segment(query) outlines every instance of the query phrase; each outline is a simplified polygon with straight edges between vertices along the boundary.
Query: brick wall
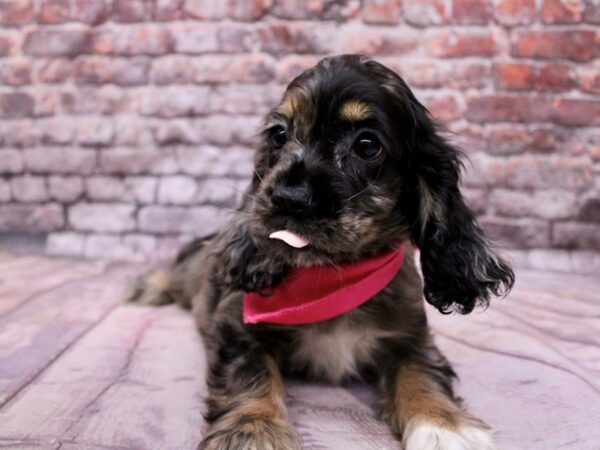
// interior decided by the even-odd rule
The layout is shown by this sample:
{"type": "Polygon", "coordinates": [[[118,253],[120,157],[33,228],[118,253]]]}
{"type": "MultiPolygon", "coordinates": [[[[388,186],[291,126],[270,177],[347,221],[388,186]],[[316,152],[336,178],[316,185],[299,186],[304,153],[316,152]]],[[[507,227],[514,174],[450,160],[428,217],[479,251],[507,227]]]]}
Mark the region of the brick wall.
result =
{"type": "Polygon", "coordinates": [[[402,74],[434,115],[456,134],[453,138],[468,151],[474,167],[465,179],[465,189],[485,228],[505,241],[521,264],[576,270],[600,270],[600,31],[600,2],[579,0],[362,0],[17,0],[0,2],[0,233],[48,235],[47,250],[54,254],[136,258],[167,254],[188,237],[212,231],[239,199],[251,171],[252,146],[261,115],[276,103],[287,81],[328,53],[355,52],[373,55],[402,74]]]}

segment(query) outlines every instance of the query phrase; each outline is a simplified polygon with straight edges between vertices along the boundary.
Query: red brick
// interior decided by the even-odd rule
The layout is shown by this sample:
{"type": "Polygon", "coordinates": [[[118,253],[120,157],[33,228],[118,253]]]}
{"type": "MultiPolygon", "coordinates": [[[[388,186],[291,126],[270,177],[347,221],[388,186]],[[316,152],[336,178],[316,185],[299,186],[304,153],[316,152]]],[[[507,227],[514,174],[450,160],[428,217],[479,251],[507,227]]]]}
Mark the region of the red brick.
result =
{"type": "Polygon", "coordinates": [[[24,167],[22,156],[22,152],[17,150],[9,149],[0,149],[0,174],[12,174],[19,173],[23,171],[24,167]]]}
{"type": "Polygon", "coordinates": [[[73,0],[72,18],[77,21],[79,21],[93,25],[98,25],[106,21],[110,13],[110,9],[109,5],[110,3],[105,0],[73,0]]]}
{"type": "Polygon", "coordinates": [[[544,64],[538,67],[535,79],[535,89],[539,91],[563,91],[571,89],[576,85],[575,76],[570,66],[558,64],[544,64]]]}
{"type": "Polygon", "coordinates": [[[30,22],[33,18],[33,9],[32,0],[11,0],[0,2],[0,23],[4,25],[13,26],[19,26],[30,22]]]}
{"type": "Polygon", "coordinates": [[[169,31],[163,27],[155,24],[142,24],[138,25],[124,26],[116,28],[99,30],[94,33],[92,46],[95,52],[102,54],[131,56],[136,55],[161,55],[169,53],[172,49],[173,45],[171,35],[169,31]]]}
{"type": "Polygon", "coordinates": [[[153,3],[146,0],[113,0],[113,16],[115,21],[120,22],[137,22],[149,20],[152,18],[153,10],[153,3]]]}
{"type": "Polygon", "coordinates": [[[584,19],[587,23],[596,24],[600,24],[600,4],[596,1],[586,1],[586,9],[584,13],[584,19]]]}
{"type": "Polygon", "coordinates": [[[222,28],[217,28],[216,24],[208,23],[178,23],[170,27],[170,32],[172,36],[174,49],[176,53],[195,54],[200,54],[213,52],[217,52],[223,50],[222,46],[219,41],[219,33],[223,32],[222,28]]]}
{"type": "Polygon", "coordinates": [[[114,139],[114,125],[112,120],[105,118],[88,117],[84,118],[78,118],[76,125],[76,134],[78,143],[82,146],[101,147],[110,146],[114,139]]]}
{"type": "Polygon", "coordinates": [[[114,259],[141,262],[152,256],[155,256],[157,243],[155,237],[147,235],[137,234],[128,234],[123,236],[119,236],[104,234],[91,234],[86,236],[83,252],[84,256],[88,258],[114,259]]]}
{"type": "Polygon", "coordinates": [[[73,56],[89,52],[91,44],[91,34],[86,30],[38,30],[27,33],[25,38],[24,49],[25,53],[36,56],[73,56]]]}
{"type": "Polygon", "coordinates": [[[520,126],[513,124],[508,125],[502,124],[497,125],[488,126],[486,135],[487,151],[492,154],[509,154],[529,152],[538,153],[548,153],[559,152],[563,150],[571,135],[571,130],[561,128],[554,125],[544,125],[533,127],[520,126]]]}
{"type": "Polygon", "coordinates": [[[557,153],[563,151],[568,144],[572,130],[567,128],[561,128],[554,125],[542,125],[534,128],[530,128],[528,138],[528,143],[526,150],[536,153],[557,153]]]}
{"type": "Polygon", "coordinates": [[[478,95],[467,98],[467,109],[464,116],[471,121],[480,123],[491,122],[529,122],[546,118],[549,107],[549,102],[543,99],[539,99],[530,97],[520,97],[496,95],[478,95]]]}
{"type": "Polygon", "coordinates": [[[158,182],[157,178],[153,177],[125,177],[125,178],[110,176],[94,176],[86,179],[86,193],[88,198],[95,201],[118,201],[133,202],[145,204],[153,203],[155,200],[155,194],[158,182]]]}
{"type": "Polygon", "coordinates": [[[579,99],[571,99],[557,98],[551,101],[547,99],[530,97],[518,97],[494,95],[483,95],[468,98],[465,116],[470,120],[476,122],[532,122],[539,121],[544,122],[548,121],[562,125],[571,126],[596,126],[600,124],[600,101],[579,99]]]}
{"type": "Polygon", "coordinates": [[[448,58],[472,56],[493,56],[497,50],[497,46],[494,36],[488,32],[467,32],[457,31],[455,32],[445,31],[436,35],[428,45],[429,52],[433,55],[448,58]]]}
{"type": "Polygon", "coordinates": [[[208,176],[213,177],[226,177],[243,178],[247,180],[249,175],[253,172],[253,156],[254,152],[252,148],[237,146],[229,146],[224,150],[214,146],[204,145],[200,147],[201,151],[191,148],[177,148],[176,154],[180,167],[180,172],[205,178],[208,176]]]}
{"type": "Polygon", "coordinates": [[[75,230],[81,231],[104,232],[117,232],[130,231],[135,229],[135,221],[134,216],[135,206],[130,204],[106,203],[95,203],[93,204],[79,203],[68,208],[68,217],[69,225],[75,230]]]}
{"type": "Polygon", "coordinates": [[[20,86],[30,84],[32,79],[32,70],[30,61],[23,59],[16,59],[14,60],[4,60],[0,62],[0,83],[12,86],[20,86]]]}
{"type": "Polygon", "coordinates": [[[487,148],[487,152],[491,154],[499,154],[503,155],[519,153],[526,151],[530,140],[529,130],[523,127],[516,126],[511,124],[512,125],[504,125],[490,126],[487,131],[486,136],[487,148]]]}
{"type": "Polygon", "coordinates": [[[579,87],[582,91],[594,94],[600,95],[600,67],[593,67],[589,68],[581,68],[579,75],[579,87]]]}
{"type": "Polygon", "coordinates": [[[497,189],[492,192],[488,198],[490,210],[496,215],[508,217],[522,217],[527,216],[551,220],[564,219],[573,217],[577,210],[577,199],[575,193],[563,190],[542,190],[531,193],[519,191],[497,189]]]}
{"type": "Polygon", "coordinates": [[[278,82],[287,84],[297,76],[306,70],[315,66],[322,57],[309,55],[290,55],[279,60],[276,72],[276,79],[278,82]]]}
{"type": "Polygon", "coordinates": [[[39,23],[46,24],[55,24],[67,22],[70,18],[70,0],[45,0],[40,3],[36,18],[39,23]]]}
{"type": "Polygon", "coordinates": [[[49,234],[47,241],[46,248],[47,253],[51,255],[62,256],[81,256],[83,252],[84,240],[84,235],[82,234],[70,232],[62,232],[49,234]]]}
{"type": "Polygon", "coordinates": [[[507,243],[514,247],[522,249],[525,248],[548,247],[550,244],[550,227],[548,222],[535,219],[520,219],[490,218],[486,217],[479,220],[479,221],[486,234],[495,241],[503,243],[507,243]]]}
{"type": "Polygon", "coordinates": [[[409,53],[417,49],[422,39],[418,32],[410,31],[407,28],[403,33],[399,33],[392,28],[380,28],[371,30],[367,33],[365,30],[350,26],[339,34],[339,51],[345,53],[356,53],[368,55],[393,55],[409,53]]]}
{"type": "Polygon", "coordinates": [[[585,159],[554,155],[542,156],[524,155],[511,158],[506,162],[507,179],[505,184],[515,189],[556,189],[560,188],[573,191],[591,188],[593,178],[585,159]]]}
{"type": "Polygon", "coordinates": [[[172,55],[156,59],[154,59],[152,63],[151,78],[153,82],[159,85],[163,85],[185,83],[189,83],[193,78],[193,69],[188,58],[183,56],[176,55],[172,55]]]}
{"type": "Polygon", "coordinates": [[[308,1],[300,0],[273,0],[273,4],[269,11],[276,17],[286,19],[305,19],[346,20],[355,16],[359,9],[360,5],[359,0],[312,0],[308,1]]]}
{"type": "Polygon", "coordinates": [[[75,124],[73,120],[69,118],[59,117],[61,118],[54,118],[42,120],[38,120],[36,124],[40,137],[40,141],[42,144],[53,145],[64,145],[71,144],[73,141],[75,133],[75,124]]]}
{"type": "Polygon", "coordinates": [[[266,114],[278,104],[283,94],[283,87],[266,85],[241,85],[237,86],[216,86],[211,93],[208,109],[203,112],[234,114],[266,114]]]}
{"type": "Polygon", "coordinates": [[[400,14],[402,10],[402,0],[365,0],[362,10],[362,17],[364,22],[379,24],[397,24],[399,21],[400,14]]]}
{"type": "Polygon", "coordinates": [[[0,56],[6,56],[15,54],[17,46],[17,35],[14,33],[0,31],[0,56]]]}
{"type": "Polygon", "coordinates": [[[422,100],[424,104],[430,112],[434,119],[444,122],[458,119],[461,115],[461,110],[456,97],[447,95],[443,96],[438,95],[434,96],[429,95],[424,97],[422,100]]]}
{"type": "Polygon", "coordinates": [[[571,30],[558,30],[522,31],[518,32],[513,36],[511,48],[511,54],[515,56],[524,57],[555,58],[565,58],[580,61],[587,61],[592,59],[598,55],[599,41],[598,33],[591,30],[577,29],[571,30]]]}
{"type": "MultiPolygon", "coordinates": [[[[236,20],[249,21],[257,20],[264,16],[267,10],[271,5],[272,0],[228,0],[228,16],[236,20]]],[[[345,0],[340,3],[343,3],[348,0],[345,0]]]]}
{"type": "Polygon", "coordinates": [[[558,124],[569,126],[600,126],[600,100],[568,99],[557,98],[553,101],[550,116],[551,121],[558,124]]]}
{"type": "Polygon", "coordinates": [[[49,84],[65,82],[70,76],[71,72],[71,60],[64,58],[55,58],[51,59],[37,61],[36,69],[37,77],[42,83],[49,83],[49,84]]]}
{"type": "MultiPolygon", "coordinates": [[[[244,20],[248,21],[260,19],[265,13],[271,1],[265,0],[225,0],[217,2],[210,0],[186,0],[185,5],[185,12],[188,17],[200,20],[209,20],[222,19],[226,17],[230,17],[239,20],[244,20]]],[[[277,3],[273,8],[273,13],[277,16],[277,3]]]]}
{"type": "Polygon", "coordinates": [[[128,112],[132,110],[130,97],[124,91],[113,86],[103,86],[98,88],[94,87],[84,87],[72,90],[66,90],[61,93],[60,102],[64,112],[68,114],[97,114],[110,115],[122,112],[128,112]]]}
{"type": "Polygon", "coordinates": [[[58,93],[53,89],[39,87],[33,92],[34,98],[34,109],[32,115],[37,118],[51,116],[56,113],[59,104],[58,93]]]}
{"type": "Polygon", "coordinates": [[[187,207],[165,206],[148,206],[142,208],[139,213],[138,222],[139,230],[143,232],[158,233],[199,233],[198,224],[202,224],[202,233],[209,234],[219,229],[225,219],[223,212],[224,211],[213,206],[187,207]]]}
{"type": "Polygon", "coordinates": [[[43,233],[61,229],[64,225],[63,209],[60,204],[51,203],[42,205],[30,204],[10,204],[0,205],[0,232],[14,232],[37,233],[43,233]]]}
{"type": "Polygon", "coordinates": [[[491,8],[489,0],[453,0],[452,5],[452,18],[454,23],[471,25],[474,24],[487,24],[491,17],[491,8]]]}
{"type": "Polygon", "coordinates": [[[17,120],[19,119],[8,122],[0,123],[0,140],[6,147],[30,147],[36,145],[38,142],[38,130],[31,120],[27,119],[17,120]]]}
{"type": "Polygon", "coordinates": [[[118,148],[100,152],[99,158],[100,166],[103,172],[114,174],[144,174],[148,173],[155,174],[168,174],[177,172],[177,163],[172,152],[167,149],[163,151],[157,150],[142,149],[122,148],[118,148]]]}
{"type": "Polygon", "coordinates": [[[78,200],[83,194],[83,183],[81,178],[77,176],[66,177],[54,176],[48,177],[48,191],[50,196],[57,201],[64,203],[69,203],[78,200]]]}
{"type": "Polygon", "coordinates": [[[210,88],[203,86],[196,86],[192,87],[186,86],[172,86],[167,88],[163,88],[159,90],[151,89],[145,90],[140,93],[139,110],[142,115],[153,116],[165,118],[184,117],[206,114],[208,110],[209,104],[210,88]]]}
{"type": "Polygon", "coordinates": [[[381,59],[387,66],[398,73],[412,86],[422,88],[439,88],[446,87],[455,89],[476,88],[482,88],[488,85],[490,78],[490,66],[487,64],[475,63],[453,63],[449,65],[443,64],[438,61],[434,62],[429,60],[403,61],[396,59],[385,60],[381,59]]]}
{"type": "Polygon", "coordinates": [[[495,3],[494,15],[497,21],[505,25],[522,25],[531,24],[535,18],[536,9],[535,0],[497,0],[495,3]]]}
{"type": "Polygon", "coordinates": [[[10,92],[6,93],[0,93],[0,118],[15,118],[31,116],[34,111],[34,99],[28,94],[21,92],[10,92]]]}
{"type": "Polygon", "coordinates": [[[334,28],[326,23],[310,23],[302,22],[298,23],[290,22],[280,22],[261,27],[258,31],[259,46],[262,51],[279,55],[286,55],[292,53],[308,54],[311,53],[325,53],[332,49],[332,44],[334,41],[335,32],[334,28]]]}
{"type": "Polygon", "coordinates": [[[437,25],[447,23],[449,18],[449,14],[447,2],[443,0],[424,0],[422,1],[412,1],[403,3],[404,13],[405,20],[410,24],[418,26],[437,25]]]}
{"type": "MultiPolygon", "coordinates": [[[[259,33],[262,27],[249,27],[245,25],[224,23],[219,24],[216,33],[216,43],[218,48],[221,53],[230,53],[251,52],[261,48],[261,37],[259,33]]],[[[213,41],[204,36],[204,43],[197,43],[202,46],[212,45],[213,41]]],[[[293,25],[291,22],[287,25],[293,25]]],[[[306,27],[311,25],[302,25],[306,27]]]]}
{"type": "Polygon", "coordinates": [[[4,179],[0,178],[0,203],[5,203],[11,201],[10,185],[8,181],[4,179]]]}
{"type": "Polygon", "coordinates": [[[579,210],[578,215],[578,219],[591,222],[600,223],[600,194],[596,194],[596,196],[590,197],[585,199],[579,210]]]}
{"type": "Polygon", "coordinates": [[[131,115],[132,116],[122,116],[115,124],[116,127],[115,146],[142,147],[148,148],[154,144],[154,138],[152,132],[151,123],[147,119],[131,115]]]}
{"type": "Polygon", "coordinates": [[[222,55],[206,56],[194,59],[190,61],[194,72],[193,78],[196,83],[217,83],[230,82],[263,83],[268,82],[274,79],[275,73],[275,59],[267,55],[255,54],[253,55],[239,55],[234,56],[222,55]]]}
{"type": "Polygon", "coordinates": [[[582,21],[583,15],[586,8],[586,1],[582,0],[543,0],[541,15],[543,23],[578,23],[582,21]]]}
{"type": "Polygon", "coordinates": [[[96,165],[96,152],[92,150],[75,149],[67,148],[38,148],[34,149],[26,149],[24,152],[26,169],[33,173],[48,173],[63,174],[70,173],[82,175],[88,174],[92,172],[96,165]]]}
{"type": "Polygon", "coordinates": [[[533,84],[533,68],[531,65],[518,63],[499,63],[494,66],[494,74],[495,84],[498,89],[509,90],[528,90],[532,88],[533,84]]]}
{"type": "Polygon", "coordinates": [[[237,116],[211,115],[206,117],[196,119],[193,123],[192,128],[195,138],[202,143],[208,143],[223,146],[234,144],[256,145],[256,137],[259,130],[259,126],[262,122],[262,117],[258,116],[237,116]]]}
{"type": "Polygon", "coordinates": [[[182,18],[183,10],[184,0],[156,0],[155,5],[154,16],[155,20],[161,21],[176,20],[182,18]]]}
{"type": "Polygon", "coordinates": [[[195,202],[198,189],[198,184],[196,180],[190,177],[181,175],[177,175],[175,176],[163,177],[160,181],[158,192],[158,202],[164,204],[191,204],[195,202]]]}
{"type": "MultiPolygon", "coordinates": [[[[156,144],[163,146],[184,145],[192,145],[201,143],[201,139],[198,127],[189,120],[177,119],[176,120],[164,121],[159,122],[155,125],[154,136],[156,144]]],[[[221,139],[225,139],[229,136],[231,136],[231,130],[230,133],[221,136],[221,139]]]]}
{"type": "Polygon", "coordinates": [[[566,223],[554,223],[552,231],[552,242],[556,247],[571,249],[594,250],[600,250],[600,235],[597,224],[589,224],[568,222],[566,223]]]}
{"type": "Polygon", "coordinates": [[[149,80],[150,67],[151,61],[144,57],[139,57],[124,59],[109,58],[97,56],[85,56],[77,59],[74,65],[74,79],[77,84],[98,84],[113,83],[124,86],[133,86],[147,84],[149,80]]]}
{"type": "Polygon", "coordinates": [[[26,175],[21,177],[13,177],[10,181],[13,200],[14,199],[19,202],[42,202],[48,199],[48,194],[46,190],[46,186],[45,179],[42,177],[26,175]]]}

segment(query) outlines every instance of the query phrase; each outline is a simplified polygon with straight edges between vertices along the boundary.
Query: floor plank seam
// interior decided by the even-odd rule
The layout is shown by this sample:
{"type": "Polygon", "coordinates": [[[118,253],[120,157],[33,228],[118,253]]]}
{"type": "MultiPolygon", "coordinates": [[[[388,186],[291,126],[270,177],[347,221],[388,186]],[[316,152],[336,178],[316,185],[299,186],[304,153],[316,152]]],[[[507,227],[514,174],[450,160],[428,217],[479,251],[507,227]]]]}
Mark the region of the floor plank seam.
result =
{"type": "Polygon", "coordinates": [[[472,344],[468,342],[450,335],[441,332],[435,329],[435,334],[468,347],[490,353],[532,362],[547,366],[566,373],[575,377],[591,388],[595,393],[600,395],[600,389],[588,380],[576,373],[564,367],[544,361],[539,359],[504,351],[493,349],[472,344]]]}
{"type": "Polygon", "coordinates": [[[23,385],[18,388],[3,401],[0,404],[0,411],[10,404],[21,392],[34,382],[59,359],[68,351],[75,346],[77,342],[78,342],[107,319],[109,315],[115,311],[120,305],[120,303],[116,303],[99,317],[97,321],[91,324],[80,333],[70,342],[44,365],[26,381],[23,385]]]}
{"type": "MultiPolygon", "coordinates": [[[[127,353],[124,364],[119,370],[118,375],[96,394],[90,401],[85,404],[80,412],[71,425],[70,425],[64,430],[63,435],[67,435],[80,421],[91,407],[98,402],[100,398],[113,387],[119,383],[124,381],[124,377],[128,372],[137,350],[146,332],[156,318],[156,312],[146,319],[146,320],[142,328],[138,332],[133,344],[127,353]]],[[[120,305],[119,305],[110,312],[114,314],[120,305]]],[[[76,439],[77,435],[75,435],[70,439],[76,439]]]]}
{"type": "Polygon", "coordinates": [[[64,281],[55,286],[37,291],[31,294],[23,301],[16,305],[12,308],[0,314],[0,320],[3,321],[9,317],[12,314],[33,301],[40,296],[65,287],[75,284],[90,281],[96,278],[105,276],[111,272],[117,265],[111,263],[106,265],[100,273],[91,275],[87,275],[73,279],[64,281]]]}

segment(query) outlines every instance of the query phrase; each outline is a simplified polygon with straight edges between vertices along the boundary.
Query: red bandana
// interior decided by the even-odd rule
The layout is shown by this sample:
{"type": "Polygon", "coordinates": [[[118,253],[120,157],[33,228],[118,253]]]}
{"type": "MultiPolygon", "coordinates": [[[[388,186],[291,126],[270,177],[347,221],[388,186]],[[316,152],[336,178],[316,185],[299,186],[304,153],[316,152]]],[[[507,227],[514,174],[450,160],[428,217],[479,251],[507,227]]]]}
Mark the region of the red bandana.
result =
{"type": "Polygon", "coordinates": [[[385,288],[399,271],[405,257],[405,248],[402,244],[398,249],[366,260],[335,266],[316,266],[305,268],[295,268],[274,290],[271,296],[263,297],[256,293],[245,293],[243,313],[245,324],[265,323],[293,325],[318,322],[341,315],[361,305],[385,288]]]}

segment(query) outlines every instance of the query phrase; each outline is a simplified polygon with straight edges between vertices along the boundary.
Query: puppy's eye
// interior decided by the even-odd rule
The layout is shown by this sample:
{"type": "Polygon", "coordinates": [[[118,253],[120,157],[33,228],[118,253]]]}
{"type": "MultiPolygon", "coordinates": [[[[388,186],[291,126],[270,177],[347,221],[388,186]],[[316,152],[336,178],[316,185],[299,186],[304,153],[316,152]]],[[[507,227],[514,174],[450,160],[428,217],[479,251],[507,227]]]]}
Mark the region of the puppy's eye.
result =
{"type": "Polygon", "coordinates": [[[382,145],[378,138],[374,134],[370,133],[362,133],[356,140],[353,145],[354,150],[359,157],[366,160],[373,160],[380,156],[383,151],[382,145]]]}
{"type": "Polygon", "coordinates": [[[285,129],[281,126],[274,126],[270,131],[270,135],[272,144],[275,149],[280,149],[286,144],[287,140],[287,133],[285,129]]]}

